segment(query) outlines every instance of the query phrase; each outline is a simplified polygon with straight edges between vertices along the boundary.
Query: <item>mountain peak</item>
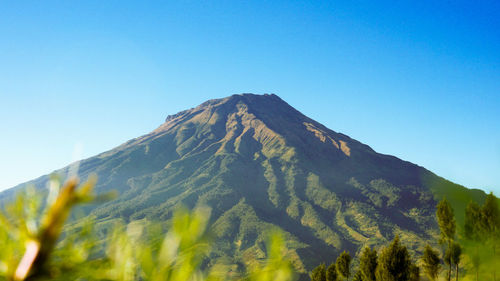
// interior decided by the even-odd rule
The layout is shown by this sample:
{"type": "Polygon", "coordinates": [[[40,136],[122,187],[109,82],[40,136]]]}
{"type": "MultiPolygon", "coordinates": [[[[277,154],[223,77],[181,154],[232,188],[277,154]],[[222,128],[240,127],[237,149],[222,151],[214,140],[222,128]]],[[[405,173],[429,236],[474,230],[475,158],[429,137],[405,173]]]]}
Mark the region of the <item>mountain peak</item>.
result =
{"type": "Polygon", "coordinates": [[[364,150],[369,148],[342,134],[336,133],[304,115],[291,106],[275,94],[267,94],[259,95],[247,93],[242,93],[223,98],[209,100],[196,107],[168,116],[165,123],[154,132],[164,132],[179,127],[198,127],[197,133],[212,134],[224,140],[235,138],[237,144],[242,136],[236,134],[245,134],[252,131],[252,137],[259,142],[261,137],[268,141],[281,143],[280,147],[293,146],[312,157],[324,158],[324,152],[328,151],[350,157],[352,152],[351,146],[364,150]],[[323,152],[317,154],[303,145],[303,140],[312,136],[316,140],[309,143],[322,148],[323,152]]]}
{"type": "Polygon", "coordinates": [[[232,106],[239,102],[258,103],[261,105],[269,104],[273,102],[281,102],[287,105],[281,98],[274,94],[262,94],[262,95],[250,93],[242,93],[240,94],[234,94],[228,97],[208,100],[204,102],[197,106],[197,107],[182,111],[172,115],[168,115],[165,121],[167,122],[172,120],[182,115],[190,112],[197,111],[217,106],[227,105],[232,106]]]}
{"type": "Polygon", "coordinates": [[[231,99],[242,100],[246,100],[244,99],[251,100],[278,100],[283,101],[279,96],[273,93],[256,94],[252,93],[242,93],[240,94],[234,94],[222,99],[233,100],[231,99]]]}
{"type": "Polygon", "coordinates": [[[263,106],[277,106],[280,102],[282,106],[289,105],[278,96],[274,94],[262,94],[244,93],[239,94],[234,94],[230,96],[224,98],[216,99],[209,100],[201,104],[197,108],[201,108],[209,106],[225,105],[229,105],[231,106],[236,104],[240,102],[248,104],[263,106]]]}
{"type": "Polygon", "coordinates": [[[282,117],[296,117],[289,120],[293,120],[298,116],[303,119],[307,117],[304,116],[275,94],[266,94],[260,95],[248,93],[236,94],[223,98],[208,100],[193,108],[179,112],[175,114],[167,116],[164,123],[155,131],[168,129],[180,122],[184,122],[197,116],[196,120],[200,122],[208,122],[208,118],[217,118],[231,114],[245,108],[245,114],[253,114],[253,117],[265,121],[273,122],[271,119],[280,115],[282,117]]]}

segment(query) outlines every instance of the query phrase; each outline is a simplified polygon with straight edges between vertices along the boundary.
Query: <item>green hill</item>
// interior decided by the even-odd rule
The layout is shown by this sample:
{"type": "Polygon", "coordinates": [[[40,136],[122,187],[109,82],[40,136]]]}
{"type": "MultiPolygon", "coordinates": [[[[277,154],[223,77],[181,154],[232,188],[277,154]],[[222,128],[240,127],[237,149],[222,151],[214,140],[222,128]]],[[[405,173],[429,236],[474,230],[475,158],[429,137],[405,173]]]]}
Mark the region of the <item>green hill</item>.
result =
{"type": "MultiPolygon", "coordinates": [[[[101,224],[119,217],[129,221],[147,218],[153,220],[168,220],[175,208],[181,204],[191,207],[204,203],[212,208],[211,228],[216,238],[212,261],[223,260],[236,264],[249,263],[265,254],[263,239],[270,227],[278,227],[287,234],[289,254],[299,272],[306,272],[321,261],[331,261],[344,249],[356,254],[365,245],[375,246],[385,244],[398,234],[411,251],[420,251],[426,242],[439,235],[434,216],[436,201],[445,196],[453,203],[459,222],[462,218],[465,205],[472,198],[480,202],[484,199],[484,191],[470,190],[439,177],[424,168],[391,156],[377,153],[368,146],[337,132],[331,130],[302,114],[275,95],[260,95],[244,94],[208,101],[196,107],[167,117],[166,122],[149,134],[132,140],[114,149],[80,162],[79,175],[84,178],[93,171],[99,178],[97,193],[114,189],[120,192],[119,198],[104,204],[88,207],[83,211],[96,215],[101,224]]],[[[48,177],[44,176],[32,181],[39,188],[45,187],[48,177]]],[[[2,198],[7,198],[22,185],[1,193],[2,198]]],[[[56,172],[66,174],[69,166],[56,172]]]]}

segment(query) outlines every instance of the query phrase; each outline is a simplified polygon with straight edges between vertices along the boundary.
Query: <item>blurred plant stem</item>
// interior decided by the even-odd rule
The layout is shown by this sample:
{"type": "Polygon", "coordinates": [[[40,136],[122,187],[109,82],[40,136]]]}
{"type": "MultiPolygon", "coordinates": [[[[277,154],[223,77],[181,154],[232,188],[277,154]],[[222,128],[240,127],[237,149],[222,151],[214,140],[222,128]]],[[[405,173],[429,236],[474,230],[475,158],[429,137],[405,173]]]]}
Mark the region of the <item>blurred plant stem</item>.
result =
{"type": "Polygon", "coordinates": [[[60,190],[59,194],[53,203],[49,205],[47,211],[43,217],[39,228],[35,237],[31,237],[26,243],[26,250],[21,260],[14,273],[13,280],[23,280],[35,277],[39,274],[43,274],[44,268],[51,254],[62,231],[64,224],[68,218],[73,207],[77,204],[92,201],[95,197],[92,192],[98,177],[92,175],[86,182],[79,186],[79,180],[75,177],[69,179],[60,190]]]}

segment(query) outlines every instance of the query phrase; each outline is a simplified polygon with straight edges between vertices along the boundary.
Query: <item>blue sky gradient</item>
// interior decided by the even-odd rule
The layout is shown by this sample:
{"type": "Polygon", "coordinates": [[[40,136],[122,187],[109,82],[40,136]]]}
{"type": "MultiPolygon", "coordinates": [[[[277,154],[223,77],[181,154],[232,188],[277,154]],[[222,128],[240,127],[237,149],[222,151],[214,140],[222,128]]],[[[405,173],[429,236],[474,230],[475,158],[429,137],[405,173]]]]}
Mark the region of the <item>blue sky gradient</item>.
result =
{"type": "Polygon", "coordinates": [[[152,130],[161,124],[166,116],[197,105],[205,100],[244,92],[277,94],[297,109],[327,126],[367,144],[379,152],[396,156],[423,166],[444,177],[465,186],[500,193],[500,5],[497,1],[167,1],[0,1],[0,149],[1,190],[62,167],[79,158],[92,156],[152,130]],[[82,146],[84,153],[74,156],[75,147],[82,146]]]}

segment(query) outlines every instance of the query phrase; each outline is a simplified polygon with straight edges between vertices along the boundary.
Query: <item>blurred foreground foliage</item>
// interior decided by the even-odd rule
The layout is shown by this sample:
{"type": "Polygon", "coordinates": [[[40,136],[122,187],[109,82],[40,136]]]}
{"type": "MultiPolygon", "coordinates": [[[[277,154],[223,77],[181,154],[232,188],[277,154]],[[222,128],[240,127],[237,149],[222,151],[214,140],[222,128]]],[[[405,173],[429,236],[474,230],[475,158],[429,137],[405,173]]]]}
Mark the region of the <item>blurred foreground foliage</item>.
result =
{"type": "Polygon", "coordinates": [[[106,280],[127,281],[131,280],[208,281],[240,280],[251,281],[287,281],[296,279],[291,264],[283,255],[285,242],[281,233],[274,231],[267,241],[267,258],[247,268],[245,273],[233,273],[228,270],[229,266],[217,264],[208,266],[206,262],[211,250],[211,235],[206,231],[211,209],[205,207],[198,207],[191,211],[181,207],[174,213],[166,228],[159,223],[152,223],[145,220],[132,221],[129,225],[119,221],[115,222],[105,237],[97,237],[95,229],[95,220],[91,217],[84,218],[70,224],[66,223],[72,209],[79,204],[106,200],[113,197],[113,193],[97,196],[92,192],[97,178],[93,177],[80,185],[77,178],[71,178],[61,187],[60,181],[54,177],[49,184],[49,193],[43,196],[33,188],[28,188],[17,196],[14,201],[5,205],[3,214],[0,214],[0,280],[106,280]]]}

